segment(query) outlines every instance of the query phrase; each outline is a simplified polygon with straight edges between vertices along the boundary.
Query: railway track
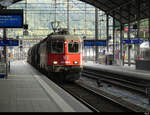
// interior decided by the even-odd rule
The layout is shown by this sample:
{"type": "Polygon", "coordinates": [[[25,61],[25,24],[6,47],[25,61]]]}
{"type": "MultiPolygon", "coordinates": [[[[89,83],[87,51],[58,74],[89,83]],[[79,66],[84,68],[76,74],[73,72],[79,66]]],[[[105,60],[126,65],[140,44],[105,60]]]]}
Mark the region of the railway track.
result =
{"type": "Polygon", "coordinates": [[[59,84],[58,85],[70,94],[87,106],[93,111],[96,112],[136,112],[142,109],[139,108],[131,107],[131,104],[130,107],[127,103],[123,102],[122,104],[122,100],[120,98],[116,99],[116,97],[114,97],[106,95],[103,93],[95,89],[91,88],[87,85],[86,85],[81,81],[80,80],[75,83],[71,83],[59,84]]]}
{"type": "Polygon", "coordinates": [[[74,83],[64,83],[57,81],[54,80],[54,79],[50,79],[53,81],[63,89],[66,91],[78,100],[91,109],[92,111],[97,112],[143,112],[147,111],[147,110],[138,106],[132,104],[123,100],[122,98],[118,97],[115,96],[107,93],[103,91],[98,90],[92,87],[91,87],[84,82],[80,80],[74,83]]]}
{"type": "MultiPolygon", "coordinates": [[[[74,97],[89,108],[94,112],[135,112],[135,111],[129,108],[128,107],[121,104],[116,101],[111,99],[111,98],[99,93],[93,89],[92,89],[85,85],[82,81],[78,80],[78,81],[74,83],[70,82],[72,83],[58,81],[55,79],[51,79],[49,76],[48,78],[53,81],[59,86],[74,97]]],[[[43,74],[45,74],[47,76],[44,72],[43,74]]]]}
{"type": "Polygon", "coordinates": [[[83,73],[82,71],[82,76],[85,77],[87,77],[93,79],[98,80],[102,82],[110,84],[124,88],[128,89],[129,90],[133,91],[142,95],[146,96],[146,90],[147,84],[146,82],[145,84],[143,79],[142,82],[137,80],[138,79],[135,79],[131,77],[129,80],[129,77],[125,76],[123,77],[119,77],[122,75],[118,75],[116,74],[103,72],[89,69],[84,69],[83,73]],[[132,78],[132,80],[130,79],[132,78]]]}

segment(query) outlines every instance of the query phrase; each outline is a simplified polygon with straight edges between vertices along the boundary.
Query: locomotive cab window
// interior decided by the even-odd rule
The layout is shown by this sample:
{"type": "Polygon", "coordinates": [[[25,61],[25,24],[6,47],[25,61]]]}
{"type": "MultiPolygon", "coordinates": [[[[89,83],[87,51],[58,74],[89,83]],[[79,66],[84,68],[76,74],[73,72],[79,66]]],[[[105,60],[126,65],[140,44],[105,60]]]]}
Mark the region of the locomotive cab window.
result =
{"type": "Polygon", "coordinates": [[[52,42],[52,53],[64,53],[64,43],[62,42],[52,42]]]}
{"type": "Polygon", "coordinates": [[[72,42],[68,44],[68,52],[71,53],[78,53],[79,51],[79,44],[76,42],[72,42]]]}

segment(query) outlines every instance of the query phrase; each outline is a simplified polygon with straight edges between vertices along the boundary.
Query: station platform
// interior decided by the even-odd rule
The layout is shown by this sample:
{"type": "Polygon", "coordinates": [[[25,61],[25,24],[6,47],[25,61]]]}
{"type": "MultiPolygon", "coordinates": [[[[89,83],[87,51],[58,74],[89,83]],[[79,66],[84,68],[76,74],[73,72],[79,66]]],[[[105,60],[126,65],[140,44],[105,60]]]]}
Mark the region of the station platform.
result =
{"type": "MultiPolygon", "coordinates": [[[[112,73],[112,75],[112,77],[114,73],[114,75],[118,75],[121,76],[120,78],[130,79],[132,83],[132,81],[136,83],[142,83],[138,86],[149,86],[146,88],[149,88],[150,84],[150,72],[148,71],[140,70],[136,70],[135,65],[128,66],[128,65],[123,66],[115,65],[109,65],[97,64],[90,61],[86,62],[88,63],[84,63],[84,68],[88,70],[94,70],[102,72],[102,76],[103,74],[104,76],[105,72],[107,77],[107,73],[112,73]]],[[[139,107],[143,109],[142,111],[149,111],[150,111],[149,97],[148,95],[144,95],[143,96],[144,92],[142,95],[137,93],[137,95],[135,92],[131,92],[131,90],[126,89],[128,90],[121,88],[123,87],[117,87],[114,85],[110,87],[108,86],[109,84],[109,82],[101,82],[102,87],[97,87],[97,82],[94,83],[89,81],[86,77],[81,79],[87,82],[84,84],[90,84],[91,87],[97,88],[97,89],[105,92],[112,95],[122,99],[122,100],[127,102],[131,104],[131,106],[135,107],[138,110],[136,111],[141,111],[141,110],[137,107],[139,107]]],[[[145,88],[145,94],[147,92],[145,88]]],[[[136,86],[132,88],[136,88],[136,86]]],[[[109,75],[111,75],[111,74],[108,74],[109,75]]]]}
{"type": "Polygon", "coordinates": [[[9,76],[8,74],[8,79],[0,79],[0,112],[92,112],[92,111],[77,100],[72,96],[59,87],[53,82],[46,77],[31,66],[25,61],[13,61],[15,62],[11,62],[11,66],[9,76]]]}
{"type": "Polygon", "coordinates": [[[141,70],[137,70],[135,67],[135,65],[127,66],[128,65],[123,66],[115,65],[111,65],[97,64],[90,61],[85,63],[84,62],[84,67],[97,69],[102,70],[106,72],[108,72],[117,73],[122,75],[131,76],[136,78],[140,78],[142,77],[143,79],[150,80],[150,71],[141,70]]]}

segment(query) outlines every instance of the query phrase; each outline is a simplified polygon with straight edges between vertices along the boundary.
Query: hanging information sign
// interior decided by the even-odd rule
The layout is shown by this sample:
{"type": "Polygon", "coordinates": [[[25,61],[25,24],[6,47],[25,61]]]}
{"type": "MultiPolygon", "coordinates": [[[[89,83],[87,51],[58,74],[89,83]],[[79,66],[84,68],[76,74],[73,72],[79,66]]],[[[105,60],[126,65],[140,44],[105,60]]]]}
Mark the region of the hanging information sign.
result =
{"type": "Polygon", "coordinates": [[[23,28],[23,12],[22,8],[21,10],[7,9],[5,10],[1,10],[0,13],[0,28],[23,28]]]}

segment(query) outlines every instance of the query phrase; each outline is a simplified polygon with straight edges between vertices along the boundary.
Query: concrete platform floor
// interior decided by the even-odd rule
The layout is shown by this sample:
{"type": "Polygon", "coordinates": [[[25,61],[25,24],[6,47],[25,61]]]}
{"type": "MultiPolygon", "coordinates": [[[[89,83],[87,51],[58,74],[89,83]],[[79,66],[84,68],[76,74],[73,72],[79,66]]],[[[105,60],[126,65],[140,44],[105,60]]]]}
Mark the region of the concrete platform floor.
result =
{"type": "Polygon", "coordinates": [[[60,88],[54,83],[47,78],[32,67],[24,61],[13,61],[15,62],[11,62],[11,67],[10,72],[8,76],[8,79],[0,79],[0,112],[91,112],[90,110],[70,95],[60,88]]]}

